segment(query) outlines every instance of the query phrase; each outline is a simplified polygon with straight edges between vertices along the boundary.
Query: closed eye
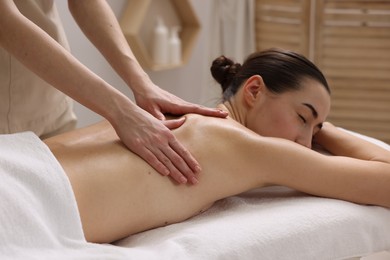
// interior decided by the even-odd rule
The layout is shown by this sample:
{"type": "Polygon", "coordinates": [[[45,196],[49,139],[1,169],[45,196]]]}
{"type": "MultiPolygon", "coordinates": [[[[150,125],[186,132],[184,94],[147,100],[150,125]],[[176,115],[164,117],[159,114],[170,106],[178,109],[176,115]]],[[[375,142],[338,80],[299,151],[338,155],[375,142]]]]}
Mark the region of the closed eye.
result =
{"type": "Polygon", "coordinates": [[[299,118],[303,121],[302,122],[306,124],[307,122],[307,121],[302,115],[298,114],[299,118]]]}

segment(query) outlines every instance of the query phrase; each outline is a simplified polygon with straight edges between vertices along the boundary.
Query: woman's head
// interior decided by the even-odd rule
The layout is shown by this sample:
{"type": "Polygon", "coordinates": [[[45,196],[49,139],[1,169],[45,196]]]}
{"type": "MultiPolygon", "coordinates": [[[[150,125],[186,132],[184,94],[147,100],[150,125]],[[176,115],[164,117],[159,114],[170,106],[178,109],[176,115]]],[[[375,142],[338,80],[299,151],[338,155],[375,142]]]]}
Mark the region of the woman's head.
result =
{"type": "Polygon", "coordinates": [[[293,52],[277,49],[271,49],[250,55],[242,65],[222,56],[214,60],[211,69],[212,75],[221,86],[223,91],[223,100],[234,118],[247,127],[261,135],[285,138],[307,146],[311,146],[311,138],[320,128],[330,110],[330,90],[325,78],[319,69],[311,62],[301,55],[293,52]]]}

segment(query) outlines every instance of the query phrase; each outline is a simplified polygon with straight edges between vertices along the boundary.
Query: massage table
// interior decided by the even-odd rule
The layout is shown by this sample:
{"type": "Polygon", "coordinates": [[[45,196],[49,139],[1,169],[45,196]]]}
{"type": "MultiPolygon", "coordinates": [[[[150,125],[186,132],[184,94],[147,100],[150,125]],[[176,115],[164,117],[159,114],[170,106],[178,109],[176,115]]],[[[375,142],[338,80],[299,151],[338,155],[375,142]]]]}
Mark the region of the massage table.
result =
{"type": "MultiPolygon", "coordinates": [[[[31,132],[0,136],[0,259],[172,259],[263,259],[315,260],[356,259],[378,252],[390,249],[390,209],[376,206],[366,206],[339,200],[311,196],[288,188],[279,186],[257,189],[235,196],[218,201],[207,211],[183,222],[158,228],[133,235],[111,244],[101,244],[87,243],[84,238],[76,203],[69,181],[58,162],[47,147],[31,132]]],[[[390,149],[389,145],[368,137],[360,136],[386,148],[390,149]]]]}

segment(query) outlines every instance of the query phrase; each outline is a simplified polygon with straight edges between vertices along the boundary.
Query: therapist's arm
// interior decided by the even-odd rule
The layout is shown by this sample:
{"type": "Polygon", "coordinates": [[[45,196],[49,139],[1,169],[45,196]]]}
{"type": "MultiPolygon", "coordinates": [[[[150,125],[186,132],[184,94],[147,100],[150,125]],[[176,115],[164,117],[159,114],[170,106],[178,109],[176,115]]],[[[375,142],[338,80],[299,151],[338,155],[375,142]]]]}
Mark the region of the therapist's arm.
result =
{"type": "Polygon", "coordinates": [[[226,113],[216,109],[212,109],[187,102],[165,91],[154,84],[143,70],[137,61],[124,36],[117,20],[112,10],[105,0],[68,0],[69,8],[74,18],[84,33],[89,39],[100,51],[115,70],[133,91],[137,104],[155,116],[160,119],[164,119],[164,113],[174,114],[178,115],[190,113],[198,113],[208,116],[227,117],[226,113]]]}
{"type": "MultiPolygon", "coordinates": [[[[133,151],[139,155],[155,168],[159,172],[165,175],[169,174],[176,180],[183,183],[188,179],[194,182],[197,163],[189,153],[176,139],[166,126],[147,112],[141,109],[123,94],[111,86],[83,65],[66,50],[42,30],[20,13],[13,1],[5,0],[0,0],[0,46],[9,52],[27,67],[47,82],[74,99],[107,119],[114,127],[122,141],[133,151]]],[[[183,120],[166,123],[170,127],[176,127],[183,123],[183,120]]]]}

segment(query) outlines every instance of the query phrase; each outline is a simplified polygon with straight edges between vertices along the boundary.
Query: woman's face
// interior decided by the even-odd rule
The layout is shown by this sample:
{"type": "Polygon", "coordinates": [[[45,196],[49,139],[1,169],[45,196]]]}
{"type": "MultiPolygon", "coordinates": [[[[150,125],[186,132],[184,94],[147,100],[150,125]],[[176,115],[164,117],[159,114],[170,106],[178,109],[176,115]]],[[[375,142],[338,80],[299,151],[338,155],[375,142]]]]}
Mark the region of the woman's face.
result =
{"type": "Polygon", "coordinates": [[[305,146],[311,148],[312,138],[320,129],[328,114],[330,109],[330,96],[324,87],[319,82],[312,79],[304,79],[302,82],[302,89],[297,91],[290,91],[280,94],[274,94],[266,90],[261,94],[257,96],[253,106],[248,110],[245,121],[248,128],[263,136],[284,138],[305,146]]]}

